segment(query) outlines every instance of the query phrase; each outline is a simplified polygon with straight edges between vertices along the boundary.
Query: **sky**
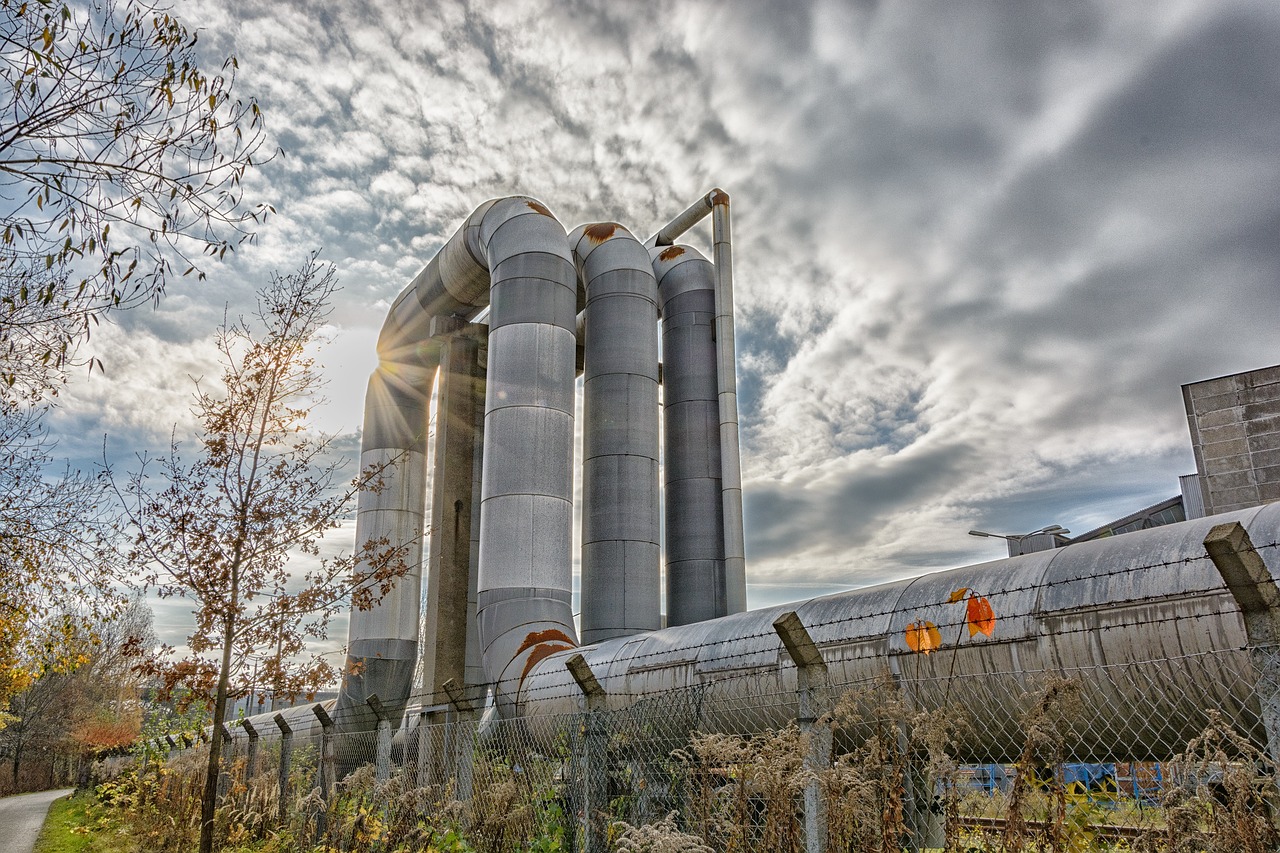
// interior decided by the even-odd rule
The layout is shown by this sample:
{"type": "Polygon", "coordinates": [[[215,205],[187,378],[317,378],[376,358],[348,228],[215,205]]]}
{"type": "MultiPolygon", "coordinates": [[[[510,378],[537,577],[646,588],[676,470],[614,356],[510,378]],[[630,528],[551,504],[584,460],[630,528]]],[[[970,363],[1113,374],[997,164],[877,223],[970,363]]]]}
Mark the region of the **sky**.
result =
{"type": "MultiPolygon", "coordinates": [[[[218,373],[210,334],[225,312],[246,312],[269,270],[294,270],[312,248],[337,265],[343,286],[321,358],[329,384],[318,422],[354,451],[376,334],[390,303],[471,211],[487,198],[523,193],[542,200],[566,226],[616,219],[644,238],[715,185],[732,195],[749,606],[761,606],[1004,556],[1003,541],[968,537],[969,528],[1015,534],[1058,523],[1078,533],[1178,493],[1177,476],[1195,471],[1180,384],[1280,363],[1280,51],[1280,5],[1273,2],[763,2],[517,2],[298,3],[275,0],[181,0],[176,9],[210,57],[238,55],[240,93],[258,97],[279,155],[250,175],[245,197],[273,204],[279,212],[231,262],[207,268],[208,282],[174,285],[159,307],[122,313],[91,341],[106,373],[75,379],[50,422],[61,452],[81,464],[127,455],[191,430],[191,377],[218,373]]],[[[182,632],[181,605],[159,610],[161,636],[182,632]]],[[[705,227],[687,239],[707,246],[705,227]]]]}

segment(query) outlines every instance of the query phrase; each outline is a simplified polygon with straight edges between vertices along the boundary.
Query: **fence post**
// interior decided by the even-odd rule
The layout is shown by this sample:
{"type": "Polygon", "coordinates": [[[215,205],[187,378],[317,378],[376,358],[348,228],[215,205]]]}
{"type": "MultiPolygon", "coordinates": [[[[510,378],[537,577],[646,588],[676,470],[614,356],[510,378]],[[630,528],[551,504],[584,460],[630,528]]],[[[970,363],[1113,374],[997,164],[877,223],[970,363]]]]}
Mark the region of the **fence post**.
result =
{"type": "Polygon", "coordinates": [[[275,713],[273,720],[281,732],[280,753],[278,775],[279,823],[283,825],[287,821],[288,813],[287,803],[289,783],[292,740],[292,730],[281,713],[275,713]]]}
{"type": "Polygon", "coordinates": [[[229,784],[228,777],[233,760],[235,745],[231,730],[225,723],[218,723],[221,730],[222,741],[221,748],[221,769],[218,776],[217,795],[218,800],[225,798],[229,784]]]}
{"type": "Polygon", "coordinates": [[[476,704],[453,679],[448,679],[441,685],[455,711],[453,750],[450,756],[454,769],[454,798],[461,802],[469,802],[472,797],[474,761],[474,724],[476,709],[476,704]]]}
{"type": "Polygon", "coordinates": [[[1204,540],[1204,547],[1242,612],[1251,661],[1259,675],[1256,685],[1267,742],[1269,756],[1274,767],[1280,768],[1280,589],[1250,539],[1247,532],[1238,521],[1214,526],[1204,540]]]}
{"type": "Polygon", "coordinates": [[[169,748],[166,754],[166,761],[172,759],[173,753],[178,750],[178,742],[170,735],[166,735],[165,738],[169,748]]]}
{"type": "Polygon", "coordinates": [[[390,776],[392,737],[390,716],[376,694],[371,694],[367,697],[366,702],[377,718],[375,764],[376,777],[378,781],[386,781],[390,776]]]}
{"type": "Polygon", "coordinates": [[[803,766],[810,775],[804,789],[803,806],[805,853],[825,853],[827,847],[826,804],[822,794],[819,774],[830,767],[833,735],[831,726],[820,722],[821,716],[830,710],[830,676],[820,651],[795,611],[787,611],[772,623],[789,657],[796,667],[799,705],[798,726],[807,743],[803,766]]]}
{"type": "Polygon", "coordinates": [[[246,787],[256,773],[258,752],[259,733],[249,719],[243,719],[241,725],[248,736],[248,740],[245,773],[246,787]]]}
{"type": "Polygon", "coordinates": [[[575,654],[566,661],[566,666],[583,693],[586,707],[583,746],[581,757],[583,785],[583,818],[584,840],[583,853],[604,853],[608,845],[607,823],[608,791],[607,760],[607,733],[604,715],[606,694],[582,654],[575,654]]]}
{"type": "Polygon", "coordinates": [[[313,705],[311,710],[321,724],[322,729],[320,759],[318,765],[318,784],[323,802],[327,808],[329,804],[335,779],[335,761],[334,722],[323,706],[317,703],[313,705]]]}

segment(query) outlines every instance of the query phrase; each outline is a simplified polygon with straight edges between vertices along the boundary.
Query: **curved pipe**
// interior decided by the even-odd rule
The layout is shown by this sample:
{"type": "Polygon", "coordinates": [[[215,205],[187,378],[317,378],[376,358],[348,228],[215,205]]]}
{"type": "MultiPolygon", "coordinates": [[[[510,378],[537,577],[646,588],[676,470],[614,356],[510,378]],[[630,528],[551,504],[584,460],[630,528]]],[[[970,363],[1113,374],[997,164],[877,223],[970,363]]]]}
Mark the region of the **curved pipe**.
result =
{"type": "Polygon", "coordinates": [[[345,731],[373,726],[365,701],[371,693],[386,697],[387,710],[398,717],[408,696],[415,660],[420,585],[427,402],[440,351],[432,338],[491,307],[485,423],[486,437],[481,491],[478,622],[484,672],[505,703],[514,696],[530,662],[577,644],[570,607],[571,477],[575,333],[577,283],[563,228],[544,205],[532,198],[516,197],[488,201],[477,208],[395,301],[378,339],[380,366],[370,381],[361,464],[395,458],[385,489],[360,495],[357,518],[356,550],[382,540],[413,543],[409,559],[413,569],[371,610],[352,613],[346,673],[334,716],[345,731]]]}
{"type": "Polygon", "coordinates": [[[594,642],[660,628],[660,557],[658,507],[658,289],[647,251],[631,233],[617,223],[602,223],[576,228],[568,238],[585,287],[584,340],[582,579],[582,641],[594,642]]]}
{"type": "MultiPolygon", "coordinates": [[[[1073,728],[1075,760],[1166,759],[1208,726],[1207,709],[1216,708],[1258,745],[1266,742],[1240,611],[1202,545],[1213,525],[1239,520],[1258,546],[1280,542],[1280,504],[1190,521],[756,611],[600,644],[579,650],[606,693],[606,707],[615,709],[690,691],[698,695],[696,725],[701,732],[744,732],[785,724],[798,714],[796,671],[771,625],[784,611],[795,611],[820,649],[836,688],[875,684],[888,673],[913,712],[962,705],[971,716],[972,739],[961,745],[961,760],[1013,761],[1024,746],[1020,723],[1038,684],[1047,675],[1079,676],[1084,686],[1084,708],[1073,728]],[[956,639],[963,627],[965,604],[947,604],[950,593],[964,586],[988,596],[997,617],[995,634],[956,639]],[[906,625],[926,619],[937,623],[945,646],[929,656],[910,652],[905,639],[906,625]]],[[[566,667],[568,653],[546,659],[535,671],[520,714],[531,719],[580,711],[585,700],[566,667]]],[[[1258,548],[1272,576],[1280,576],[1280,548],[1258,548]]]]}

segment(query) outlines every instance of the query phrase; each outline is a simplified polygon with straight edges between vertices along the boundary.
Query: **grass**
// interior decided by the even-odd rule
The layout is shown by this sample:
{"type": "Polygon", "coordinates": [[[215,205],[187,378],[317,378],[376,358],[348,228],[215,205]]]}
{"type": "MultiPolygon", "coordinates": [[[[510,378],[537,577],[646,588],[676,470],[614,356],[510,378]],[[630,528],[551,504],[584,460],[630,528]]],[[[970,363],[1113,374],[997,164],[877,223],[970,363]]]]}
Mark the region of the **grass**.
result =
{"type": "Polygon", "coordinates": [[[122,832],[118,822],[104,814],[92,792],[81,792],[74,795],[58,799],[51,805],[43,827],[36,842],[33,853],[135,853],[136,848],[122,832]]]}

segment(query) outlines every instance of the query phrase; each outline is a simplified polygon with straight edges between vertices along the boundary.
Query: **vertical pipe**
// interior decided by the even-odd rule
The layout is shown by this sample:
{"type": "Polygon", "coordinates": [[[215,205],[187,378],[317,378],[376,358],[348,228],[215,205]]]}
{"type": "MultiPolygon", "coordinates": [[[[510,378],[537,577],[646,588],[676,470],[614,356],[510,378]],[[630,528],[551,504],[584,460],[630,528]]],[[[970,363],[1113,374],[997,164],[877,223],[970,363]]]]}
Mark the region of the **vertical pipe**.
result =
{"type": "Polygon", "coordinates": [[[545,656],[577,645],[571,607],[572,477],[577,279],[562,226],[539,202],[515,197],[494,203],[480,222],[479,241],[491,273],[478,588],[478,619],[485,677],[494,684],[501,713],[512,713],[528,669],[545,656]]]}
{"type": "Polygon", "coordinates": [[[411,687],[416,660],[421,580],[422,537],[426,494],[425,463],[430,381],[430,372],[384,365],[373,372],[368,384],[360,470],[383,466],[382,488],[362,491],[358,498],[356,528],[356,554],[383,541],[405,546],[409,571],[371,609],[352,609],[349,627],[348,664],[334,716],[340,725],[368,729],[375,723],[364,701],[372,694],[389,697],[387,704],[396,716],[401,713],[411,687]]]}
{"type": "Polygon", "coordinates": [[[713,267],[699,252],[685,245],[650,250],[662,305],[664,454],[667,593],[668,625],[677,626],[726,615],[726,591],[724,587],[720,439],[714,332],[715,284],[713,267]]]}
{"type": "Polygon", "coordinates": [[[658,332],[657,285],[648,253],[632,234],[615,223],[602,223],[578,228],[568,238],[587,294],[585,311],[582,566],[581,636],[585,644],[660,628],[660,557],[658,507],[658,332]]]}
{"type": "Polygon", "coordinates": [[[715,327],[716,335],[719,425],[720,436],[726,613],[732,614],[746,611],[745,550],[737,395],[730,210],[729,195],[717,187],[708,196],[712,211],[716,290],[715,327]]]}

